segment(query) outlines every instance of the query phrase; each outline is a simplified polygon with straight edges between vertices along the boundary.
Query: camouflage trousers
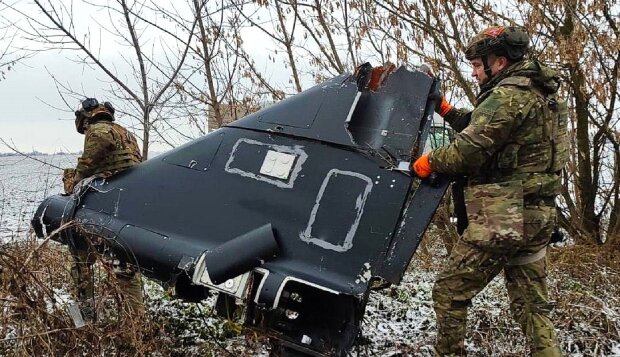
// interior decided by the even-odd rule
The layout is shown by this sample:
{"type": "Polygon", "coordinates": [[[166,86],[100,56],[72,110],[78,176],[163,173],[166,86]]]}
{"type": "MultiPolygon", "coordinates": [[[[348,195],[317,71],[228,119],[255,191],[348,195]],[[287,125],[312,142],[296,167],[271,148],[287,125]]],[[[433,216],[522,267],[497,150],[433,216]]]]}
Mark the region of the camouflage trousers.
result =
{"type": "MultiPolygon", "coordinates": [[[[97,254],[94,249],[79,249],[72,253],[74,262],[71,268],[71,275],[76,289],[76,293],[78,301],[81,306],[83,314],[91,316],[84,316],[91,319],[94,318],[95,301],[94,296],[94,281],[93,266],[97,259],[97,254]]],[[[119,288],[125,299],[129,316],[138,318],[144,315],[144,307],[140,273],[138,272],[129,275],[123,274],[116,274],[119,288]]]]}
{"type": "Polygon", "coordinates": [[[467,311],[472,299],[503,270],[512,314],[526,336],[530,345],[532,355],[536,357],[549,356],[561,356],[553,325],[549,317],[552,307],[549,301],[546,283],[546,258],[526,263],[516,262],[514,258],[534,253],[547,245],[552,231],[556,208],[541,206],[527,206],[522,211],[523,226],[522,239],[497,240],[495,235],[488,235],[477,223],[484,223],[488,228],[489,222],[476,222],[476,216],[473,223],[469,213],[470,225],[452,249],[447,266],[437,279],[433,289],[434,308],[437,316],[437,337],[435,349],[439,356],[460,356],[465,355],[464,341],[466,333],[467,311]],[[491,245],[486,239],[495,240],[491,245]]]}

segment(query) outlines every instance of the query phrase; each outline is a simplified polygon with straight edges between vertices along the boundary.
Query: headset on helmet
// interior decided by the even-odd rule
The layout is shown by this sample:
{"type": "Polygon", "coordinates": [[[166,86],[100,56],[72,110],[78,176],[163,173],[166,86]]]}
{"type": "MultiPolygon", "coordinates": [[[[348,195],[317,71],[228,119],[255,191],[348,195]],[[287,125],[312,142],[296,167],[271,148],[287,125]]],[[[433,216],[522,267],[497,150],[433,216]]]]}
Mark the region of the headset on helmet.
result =
{"type": "Polygon", "coordinates": [[[115,110],[110,102],[99,103],[96,98],[86,98],[81,103],[81,107],[75,113],[75,126],[78,133],[83,134],[85,126],[87,122],[91,123],[99,120],[114,121],[114,116],[115,110]]]}

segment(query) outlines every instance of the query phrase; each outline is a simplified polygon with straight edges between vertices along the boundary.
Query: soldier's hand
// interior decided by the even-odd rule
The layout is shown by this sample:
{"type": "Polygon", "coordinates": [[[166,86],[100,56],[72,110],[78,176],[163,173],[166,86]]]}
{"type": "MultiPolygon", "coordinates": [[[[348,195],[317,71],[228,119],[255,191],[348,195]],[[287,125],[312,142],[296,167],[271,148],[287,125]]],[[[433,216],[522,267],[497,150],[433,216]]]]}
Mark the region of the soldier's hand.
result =
{"type": "Polygon", "coordinates": [[[441,92],[438,93],[441,93],[441,100],[437,100],[436,103],[435,112],[439,114],[442,118],[446,116],[453,108],[453,107],[446,99],[441,92]]]}
{"type": "Polygon", "coordinates": [[[368,62],[367,62],[358,66],[355,70],[352,75],[356,81],[358,89],[358,91],[363,91],[367,86],[371,78],[372,69],[373,69],[372,65],[368,62]]]}
{"type": "Polygon", "coordinates": [[[418,177],[422,178],[426,178],[430,176],[432,172],[430,165],[428,154],[429,153],[426,153],[418,158],[412,165],[412,170],[418,177]]]}
{"type": "MultiPolygon", "coordinates": [[[[445,117],[452,109],[453,107],[446,99],[440,88],[440,81],[436,80],[433,87],[431,92],[429,94],[429,99],[435,100],[435,112],[439,114],[441,117],[445,117]]],[[[436,77],[429,64],[424,63],[419,66],[419,70],[423,72],[434,79],[436,77]]]]}
{"type": "Polygon", "coordinates": [[[62,178],[64,189],[66,194],[71,194],[73,191],[75,184],[75,179],[74,181],[75,173],[75,169],[73,168],[68,168],[63,170],[63,178],[62,178]]]}

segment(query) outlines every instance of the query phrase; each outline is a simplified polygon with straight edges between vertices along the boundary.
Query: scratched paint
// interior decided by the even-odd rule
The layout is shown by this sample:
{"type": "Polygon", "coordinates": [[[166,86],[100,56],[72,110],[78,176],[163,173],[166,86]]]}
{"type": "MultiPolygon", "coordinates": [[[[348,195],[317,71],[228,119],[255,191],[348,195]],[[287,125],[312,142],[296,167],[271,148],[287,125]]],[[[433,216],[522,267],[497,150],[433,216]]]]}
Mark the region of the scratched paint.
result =
{"type": "Polygon", "coordinates": [[[372,277],[371,264],[367,262],[363,264],[362,270],[355,281],[356,284],[364,283],[365,284],[369,282],[372,277]]]}

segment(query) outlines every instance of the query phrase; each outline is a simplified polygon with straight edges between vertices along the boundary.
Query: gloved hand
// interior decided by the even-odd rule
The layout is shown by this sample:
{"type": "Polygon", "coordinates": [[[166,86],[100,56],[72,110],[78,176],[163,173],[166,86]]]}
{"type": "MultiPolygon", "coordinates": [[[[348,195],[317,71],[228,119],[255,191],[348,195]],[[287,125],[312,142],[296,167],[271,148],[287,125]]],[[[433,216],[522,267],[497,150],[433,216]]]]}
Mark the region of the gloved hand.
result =
{"type": "Polygon", "coordinates": [[[435,110],[435,112],[439,114],[441,117],[445,117],[453,108],[453,106],[447,101],[445,97],[441,93],[441,100],[436,102],[437,104],[435,110]]]}
{"type": "MultiPolygon", "coordinates": [[[[453,106],[447,102],[439,86],[439,81],[435,81],[432,92],[429,94],[429,98],[435,100],[436,105],[435,108],[435,112],[439,114],[442,117],[444,117],[452,110],[453,106]]],[[[419,66],[419,70],[425,73],[432,78],[436,77],[430,65],[424,63],[419,66]]]]}
{"type": "Polygon", "coordinates": [[[358,66],[353,73],[352,76],[356,81],[358,89],[358,91],[363,91],[367,86],[371,78],[373,68],[369,61],[358,66]]]}
{"type": "Polygon", "coordinates": [[[435,77],[434,73],[430,65],[426,63],[422,63],[419,67],[419,70],[425,73],[429,76],[431,77],[435,77]]]}
{"type": "Polygon", "coordinates": [[[412,170],[418,177],[422,178],[426,178],[430,176],[432,172],[430,165],[428,154],[429,153],[426,153],[419,157],[412,165],[412,170]]]}

